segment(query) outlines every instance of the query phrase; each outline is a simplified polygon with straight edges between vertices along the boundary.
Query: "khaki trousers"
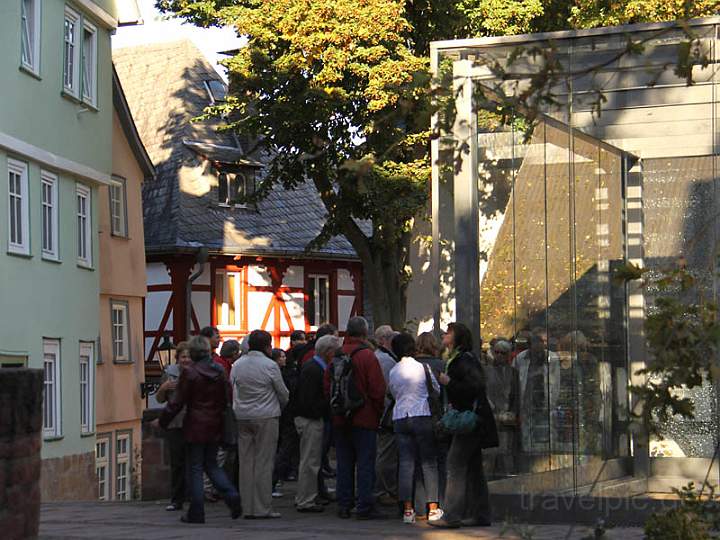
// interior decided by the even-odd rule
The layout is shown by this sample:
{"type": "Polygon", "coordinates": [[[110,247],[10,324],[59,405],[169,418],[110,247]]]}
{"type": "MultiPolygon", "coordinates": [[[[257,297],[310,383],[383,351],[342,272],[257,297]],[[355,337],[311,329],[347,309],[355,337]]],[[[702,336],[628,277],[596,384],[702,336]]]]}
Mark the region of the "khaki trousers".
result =
{"type": "Polygon", "coordinates": [[[376,496],[386,495],[390,497],[396,498],[398,494],[398,450],[395,439],[395,434],[391,432],[383,432],[378,433],[377,442],[376,477],[375,492],[376,496]]]}
{"type": "Polygon", "coordinates": [[[239,490],[242,500],[245,515],[256,516],[267,516],[272,510],[271,506],[272,498],[272,475],[275,455],[277,451],[279,428],[279,419],[276,417],[260,419],[243,419],[237,421],[238,435],[239,490]]]}
{"type": "Polygon", "coordinates": [[[297,493],[295,499],[295,504],[298,509],[306,508],[315,504],[315,499],[318,494],[318,475],[320,470],[322,458],[324,424],[322,419],[312,419],[301,417],[295,417],[295,424],[300,440],[300,456],[297,493]]]}

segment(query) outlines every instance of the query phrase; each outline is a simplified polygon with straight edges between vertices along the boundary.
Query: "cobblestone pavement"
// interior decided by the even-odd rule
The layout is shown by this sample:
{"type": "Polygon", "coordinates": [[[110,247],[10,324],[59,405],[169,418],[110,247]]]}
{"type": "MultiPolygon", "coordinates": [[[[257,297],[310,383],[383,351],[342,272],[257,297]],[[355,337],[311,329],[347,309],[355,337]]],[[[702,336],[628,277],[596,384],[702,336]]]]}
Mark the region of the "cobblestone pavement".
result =
{"type": "MultiPolygon", "coordinates": [[[[414,525],[404,525],[399,518],[375,521],[340,520],[335,514],[335,506],[329,506],[324,514],[302,514],[294,511],[290,492],[284,498],[277,500],[276,509],[282,513],[282,518],[269,520],[231,520],[225,506],[220,503],[206,505],[206,525],[189,525],[179,522],[179,512],[165,512],[165,501],[134,503],[106,503],[94,502],[48,503],[41,507],[40,539],[86,539],[123,540],[136,539],[165,540],[186,538],[216,540],[227,538],[249,538],[263,540],[340,539],[344,538],[356,540],[384,538],[391,539],[418,538],[425,540],[450,540],[458,538],[525,540],[568,540],[593,539],[591,532],[586,526],[558,525],[518,525],[506,532],[503,524],[487,528],[466,528],[448,531],[436,530],[421,522],[414,525]]],[[[641,540],[643,536],[640,528],[619,528],[610,530],[608,537],[614,540],[641,540]]]]}

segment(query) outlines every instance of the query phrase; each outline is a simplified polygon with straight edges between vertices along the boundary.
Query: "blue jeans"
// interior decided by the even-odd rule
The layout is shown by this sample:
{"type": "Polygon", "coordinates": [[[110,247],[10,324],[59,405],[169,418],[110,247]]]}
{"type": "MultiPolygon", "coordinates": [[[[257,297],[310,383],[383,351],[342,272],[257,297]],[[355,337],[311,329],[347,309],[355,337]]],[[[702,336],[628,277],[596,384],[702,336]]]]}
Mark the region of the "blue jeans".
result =
{"type": "Polygon", "coordinates": [[[362,428],[353,427],[351,428],[335,428],[335,439],[337,466],[336,492],[339,508],[348,510],[353,507],[354,484],[355,470],[357,466],[357,513],[368,512],[374,505],[373,489],[375,484],[375,465],[377,449],[377,436],[376,431],[362,428]]]}
{"type": "Polygon", "coordinates": [[[228,506],[232,508],[239,503],[240,499],[238,492],[227,477],[224,471],[217,464],[216,458],[218,447],[218,443],[186,443],[187,453],[187,460],[189,464],[189,471],[190,495],[191,501],[187,516],[190,521],[204,522],[204,494],[203,471],[208,476],[215,488],[222,496],[228,506]]]}
{"type": "Polygon", "coordinates": [[[399,470],[398,493],[400,501],[412,501],[416,466],[421,467],[427,503],[439,501],[438,453],[430,415],[404,418],[394,421],[394,431],[399,454],[399,470]]]}

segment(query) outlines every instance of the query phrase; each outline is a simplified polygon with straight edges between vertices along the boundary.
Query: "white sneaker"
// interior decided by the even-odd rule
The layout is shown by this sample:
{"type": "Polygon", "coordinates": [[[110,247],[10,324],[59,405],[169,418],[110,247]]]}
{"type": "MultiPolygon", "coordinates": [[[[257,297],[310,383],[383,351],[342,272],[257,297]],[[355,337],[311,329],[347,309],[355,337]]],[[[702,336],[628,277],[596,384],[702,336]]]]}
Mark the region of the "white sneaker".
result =
{"type": "Polygon", "coordinates": [[[428,521],[437,521],[443,518],[444,514],[443,510],[439,508],[438,508],[434,510],[430,510],[428,514],[428,521]]]}
{"type": "Polygon", "coordinates": [[[416,520],[416,514],[414,510],[404,510],[403,515],[403,523],[410,524],[414,524],[416,520]]]}

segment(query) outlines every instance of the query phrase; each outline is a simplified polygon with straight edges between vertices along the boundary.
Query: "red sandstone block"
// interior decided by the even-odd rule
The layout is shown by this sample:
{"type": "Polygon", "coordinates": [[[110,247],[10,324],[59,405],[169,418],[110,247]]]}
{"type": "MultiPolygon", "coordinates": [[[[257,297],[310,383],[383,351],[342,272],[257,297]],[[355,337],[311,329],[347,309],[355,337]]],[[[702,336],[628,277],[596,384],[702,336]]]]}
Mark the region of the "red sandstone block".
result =
{"type": "Polygon", "coordinates": [[[0,437],[0,461],[11,457],[11,451],[14,447],[14,443],[4,437],[0,437]]]}
{"type": "Polygon", "coordinates": [[[146,464],[162,464],[162,449],[159,444],[147,443],[144,444],[142,449],[143,461],[146,464]]]}
{"type": "Polygon", "coordinates": [[[2,517],[2,509],[6,507],[6,502],[5,504],[7,487],[6,479],[6,471],[5,473],[6,466],[5,461],[0,459],[0,520],[2,517]]]}
{"type": "Polygon", "coordinates": [[[39,454],[41,444],[41,440],[39,432],[34,434],[21,435],[14,439],[10,440],[4,439],[0,439],[0,459],[22,458],[39,454]]]}
{"type": "Polygon", "coordinates": [[[17,458],[10,460],[9,465],[8,483],[13,486],[17,485],[28,484],[39,481],[40,475],[40,459],[39,455],[23,458],[17,458]]]}
{"type": "Polygon", "coordinates": [[[26,538],[25,532],[26,522],[26,515],[22,512],[11,512],[1,519],[0,520],[0,531],[2,531],[2,536],[3,540],[21,540],[26,538]]]}
{"type": "Polygon", "coordinates": [[[39,484],[36,482],[31,485],[27,486],[27,490],[24,496],[24,500],[23,504],[28,511],[35,508],[39,512],[40,503],[41,501],[39,484]]]}
{"type": "Polygon", "coordinates": [[[27,509],[26,513],[25,534],[27,538],[34,538],[38,536],[39,530],[39,520],[40,506],[41,505],[37,504],[27,509]]]}
{"type": "Polygon", "coordinates": [[[8,499],[7,503],[10,513],[24,513],[27,517],[31,511],[36,513],[39,512],[40,502],[40,492],[39,487],[36,483],[35,485],[22,485],[14,487],[8,491],[8,499]]]}

